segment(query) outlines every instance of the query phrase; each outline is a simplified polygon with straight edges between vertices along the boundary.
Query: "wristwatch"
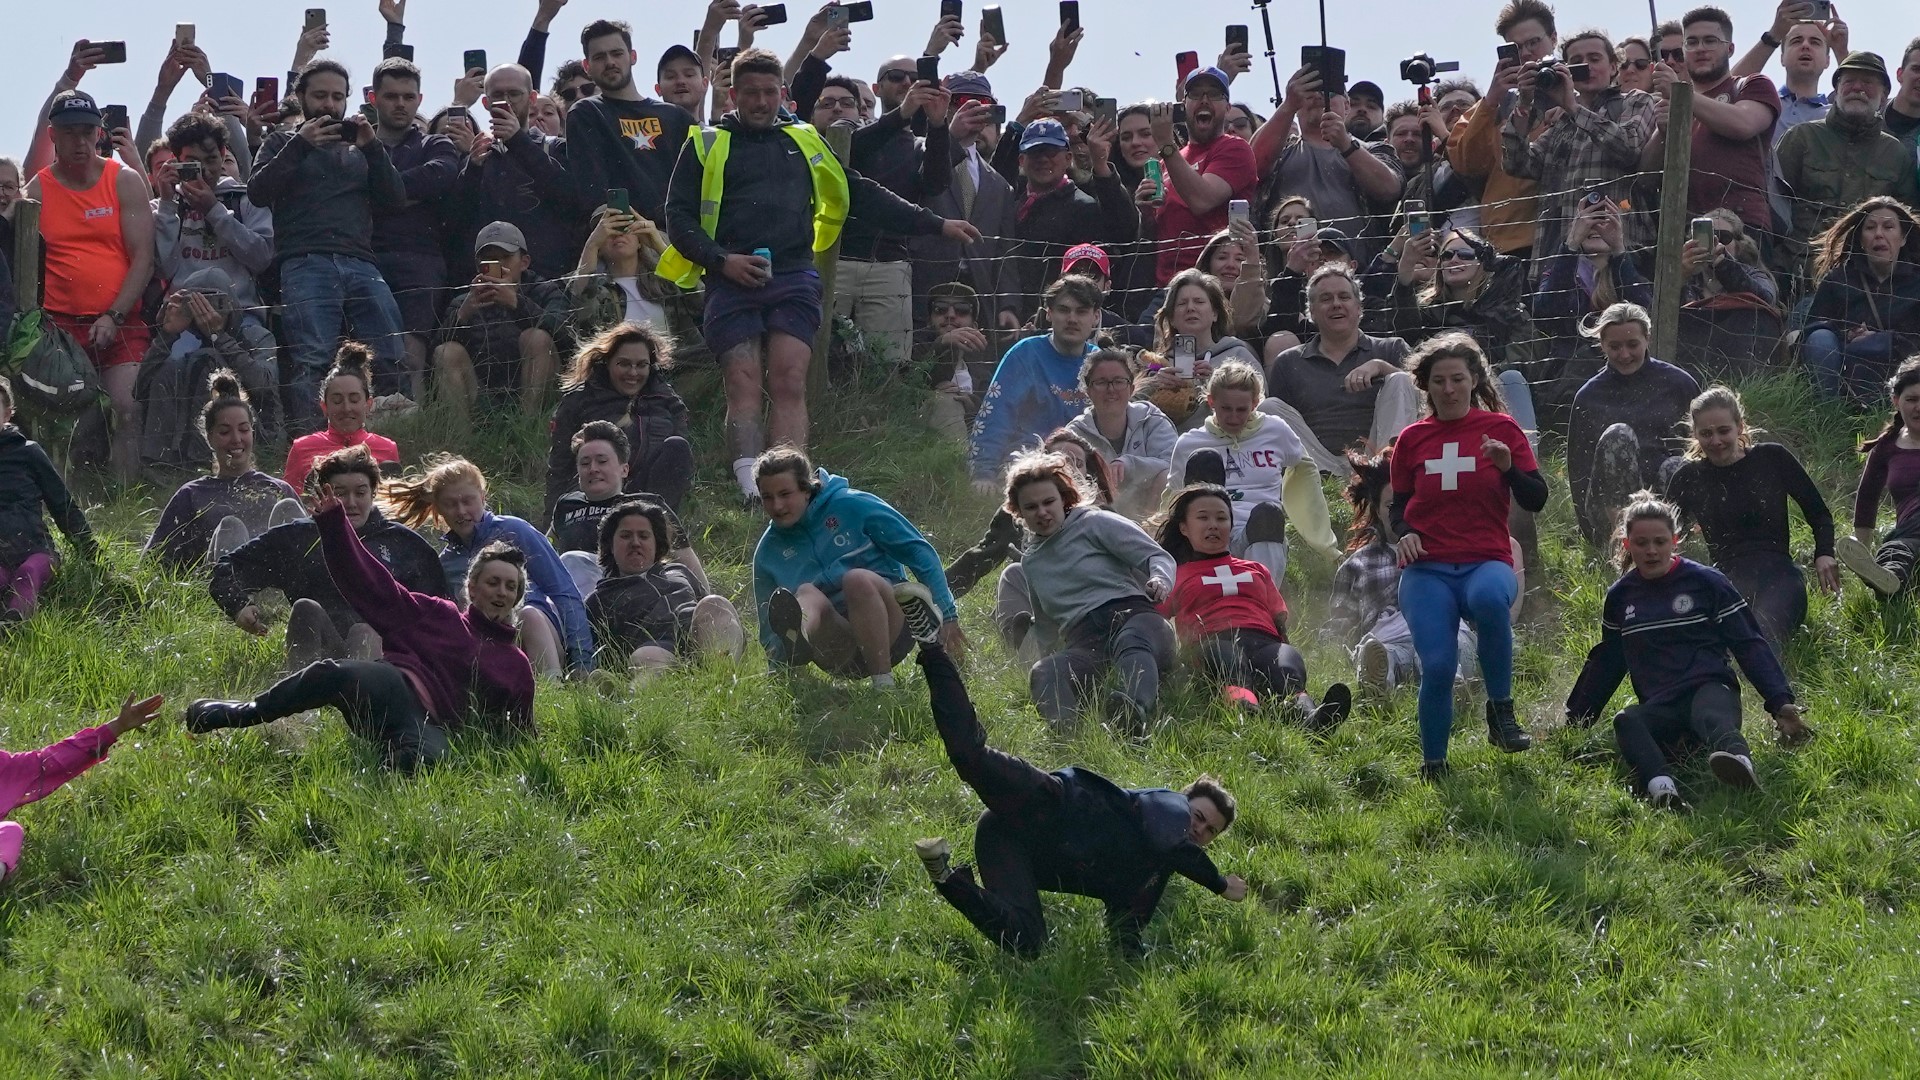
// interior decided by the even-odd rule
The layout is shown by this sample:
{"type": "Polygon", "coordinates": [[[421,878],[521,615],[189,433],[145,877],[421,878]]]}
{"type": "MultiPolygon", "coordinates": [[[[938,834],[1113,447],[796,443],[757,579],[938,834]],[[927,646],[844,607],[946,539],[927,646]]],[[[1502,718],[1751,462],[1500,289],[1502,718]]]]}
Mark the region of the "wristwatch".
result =
{"type": "Polygon", "coordinates": [[[1169,158],[1177,155],[1178,151],[1178,146],[1172,143],[1162,144],[1158,149],[1157,156],[1161,158],[1169,158]]]}
{"type": "Polygon", "coordinates": [[[1760,43],[1771,49],[1776,49],[1780,47],[1781,42],[1771,34],[1770,28],[1763,31],[1760,36],[1760,43]]]}
{"type": "Polygon", "coordinates": [[[108,318],[117,326],[122,325],[127,318],[126,314],[109,309],[109,310],[103,313],[103,316],[108,318]]]}
{"type": "Polygon", "coordinates": [[[1358,150],[1363,149],[1363,144],[1356,140],[1350,140],[1349,147],[1339,154],[1344,159],[1349,157],[1358,150]]]}

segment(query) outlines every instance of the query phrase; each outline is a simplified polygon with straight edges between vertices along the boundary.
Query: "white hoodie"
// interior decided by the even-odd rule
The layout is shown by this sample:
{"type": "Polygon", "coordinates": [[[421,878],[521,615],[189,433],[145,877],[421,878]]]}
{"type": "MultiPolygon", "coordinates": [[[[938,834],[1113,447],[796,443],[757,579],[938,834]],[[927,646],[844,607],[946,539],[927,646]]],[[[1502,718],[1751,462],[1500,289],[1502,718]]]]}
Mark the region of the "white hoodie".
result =
{"type": "Polygon", "coordinates": [[[1306,457],[1305,445],[1285,421],[1276,416],[1255,412],[1238,434],[1228,434],[1210,417],[1201,427],[1181,434],[1175,445],[1169,469],[1169,486],[1176,491],[1189,459],[1198,451],[1211,450],[1219,454],[1226,465],[1226,487],[1232,495],[1236,535],[1244,528],[1255,504],[1274,503],[1285,505],[1290,522],[1310,546],[1328,552],[1336,550],[1324,494],[1320,488],[1318,470],[1306,457]]]}

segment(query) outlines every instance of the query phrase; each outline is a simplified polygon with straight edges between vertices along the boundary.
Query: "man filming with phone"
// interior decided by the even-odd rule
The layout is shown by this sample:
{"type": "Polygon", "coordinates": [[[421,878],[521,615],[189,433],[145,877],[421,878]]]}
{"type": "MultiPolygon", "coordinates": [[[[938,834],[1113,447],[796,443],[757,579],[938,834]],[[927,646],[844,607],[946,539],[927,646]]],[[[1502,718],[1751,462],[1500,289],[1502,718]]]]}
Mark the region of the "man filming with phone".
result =
{"type": "Polygon", "coordinates": [[[1227,226],[1229,202],[1252,199],[1258,183],[1254,152],[1247,142],[1225,130],[1229,101],[1229,78],[1217,68],[1201,68],[1188,76],[1183,85],[1183,101],[1189,138],[1183,147],[1176,142],[1172,107],[1158,103],[1149,110],[1150,128],[1166,183],[1165,200],[1155,213],[1154,234],[1158,244],[1154,283],[1162,288],[1181,270],[1194,266],[1208,239],[1227,226]]]}
{"type": "Polygon", "coordinates": [[[261,316],[261,299],[255,278],[269,269],[274,259],[274,231],[271,211],[254,205],[246,196],[246,186],[226,173],[229,126],[217,118],[192,111],[176,120],[167,130],[166,141],[175,161],[155,168],[156,187],[174,189],[171,198],[164,191],[153,202],[158,272],[163,279],[178,283],[202,270],[219,269],[232,285],[232,300],[240,312],[239,333],[256,363],[273,372],[277,343],[261,316]]]}
{"type": "Polygon", "coordinates": [[[396,301],[405,333],[403,342],[414,399],[424,394],[429,342],[450,277],[445,255],[446,198],[451,192],[461,164],[461,153],[447,135],[430,135],[416,122],[421,101],[421,72],[412,62],[397,56],[382,61],[371,75],[376,138],[385,146],[405,190],[408,204],[402,209],[377,212],[373,241],[376,263],[396,301]]]}
{"type": "Polygon", "coordinates": [[[567,141],[539,132],[531,127],[532,80],[526,70],[516,63],[497,66],[486,74],[484,103],[490,124],[463,165],[454,193],[462,225],[505,221],[523,232],[534,273],[544,280],[558,279],[574,269],[586,231],[586,219],[576,200],[579,193],[566,165],[567,141]]]}
{"type": "MultiPolygon", "coordinates": [[[[1498,48],[1496,69],[1485,97],[1455,123],[1447,143],[1449,159],[1460,176],[1482,181],[1481,237],[1502,254],[1526,258],[1533,256],[1539,183],[1531,178],[1515,176],[1505,169],[1501,132],[1510,114],[1519,108],[1518,82],[1524,68],[1552,58],[1558,39],[1553,9],[1539,0],[1511,0],[1496,17],[1496,32],[1505,42],[1498,48]]],[[[1527,132],[1529,140],[1540,134],[1537,127],[1527,132]]]]}
{"type": "Polygon", "coordinates": [[[346,114],[351,77],[340,63],[322,59],[308,64],[292,85],[305,119],[295,130],[274,133],[264,143],[248,187],[248,198],[274,212],[283,324],[295,370],[289,381],[289,426],[296,435],[318,428],[320,384],[341,338],[344,323],[350,319],[356,338],[369,344],[376,358],[376,394],[398,393],[404,355],[401,315],[388,285],[377,266],[372,241],[374,212],[402,211],[408,202],[405,186],[385,146],[363,116],[346,114]]]}
{"type": "MultiPolygon", "coordinates": [[[[1562,250],[1571,221],[1582,200],[1596,194],[1624,201],[1614,190],[1618,179],[1635,171],[1654,129],[1654,98],[1638,90],[1622,90],[1614,83],[1618,68],[1616,49],[1606,31],[1591,28],[1571,34],[1561,46],[1562,58],[1523,67],[1517,77],[1518,103],[1501,128],[1503,167],[1509,175],[1535,180],[1543,194],[1532,248],[1542,256],[1562,250]]],[[[1631,251],[1651,247],[1655,240],[1653,216],[1647,213],[1623,214],[1626,247],[1631,251]]]]}

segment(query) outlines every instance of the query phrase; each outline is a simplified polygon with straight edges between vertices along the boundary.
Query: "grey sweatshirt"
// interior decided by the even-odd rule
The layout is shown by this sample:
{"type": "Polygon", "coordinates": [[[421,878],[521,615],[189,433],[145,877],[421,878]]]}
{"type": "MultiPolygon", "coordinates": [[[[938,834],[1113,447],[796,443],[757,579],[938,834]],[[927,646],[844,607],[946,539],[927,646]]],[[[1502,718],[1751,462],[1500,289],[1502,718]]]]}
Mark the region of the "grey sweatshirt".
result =
{"type": "Polygon", "coordinates": [[[1069,510],[1059,531],[1035,541],[1022,558],[1035,615],[1035,628],[1044,640],[1060,640],[1062,632],[1102,605],[1130,597],[1145,597],[1147,581],[1157,578],[1170,590],[1177,571],[1173,559],[1139,525],[1111,511],[1082,506],[1069,510]]]}
{"type": "Polygon", "coordinates": [[[158,274],[176,284],[199,270],[220,269],[232,284],[235,302],[242,308],[254,308],[259,302],[255,278],[271,266],[274,256],[273,213],[249,201],[244,184],[224,176],[214,188],[219,200],[204,217],[196,210],[182,205],[179,199],[154,199],[152,205],[155,219],[158,274]]]}

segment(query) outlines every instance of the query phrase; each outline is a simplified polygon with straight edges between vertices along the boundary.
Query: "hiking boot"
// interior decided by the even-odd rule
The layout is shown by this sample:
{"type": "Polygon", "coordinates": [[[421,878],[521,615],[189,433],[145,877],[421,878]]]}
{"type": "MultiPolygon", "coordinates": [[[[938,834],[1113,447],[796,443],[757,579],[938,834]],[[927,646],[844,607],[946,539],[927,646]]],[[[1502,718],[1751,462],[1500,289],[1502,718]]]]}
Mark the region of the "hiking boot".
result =
{"type": "Polygon", "coordinates": [[[1351,709],[1353,694],[1345,683],[1335,683],[1328,687],[1319,706],[1305,719],[1305,728],[1309,733],[1322,734],[1332,730],[1345,720],[1351,709]]]}
{"type": "Polygon", "coordinates": [[[768,624],[775,637],[781,640],[786,649],[786,662],[789,666],[800,667],[812,661],[812,648],[803,633],[804,613],[796,596],[790,591],[783,588],[774,588],[768,600],[768,624]]]}
{"type": "Polygon", "coordinates": [[[950,861],[951,850],[949,842],[944,837],[933,837],[917,840],[914,845],[916,853],[933,882],[940,883],[946,881],[953,871],[950,861]]]}
{"type": "Polygon", "coordinates": [[[1358,662],[1360,688],[1370,693],[1383,695],[1390,690],[1391,660],[1389,652],[1384,643],[1369,635],[1360,642],[1358,662]]]}
{"type": "Polygon", "coordinates": [[[894,584],[893,595],[903,615],[907,627],[915,640],[923,644],[934,644],[938,642],[943,620],[929,589],[918,582],[907,581],[894,584]]]}
{"type": "Polygon", "coordinates": [[[231,702],[206,699],[200,699],[191,703],[184,712],[183,724],[190,733],[199,734],[225,728],[250,727],[263,721],[255,702],[231,702]]]}
{"type": "Polygon", "coordinates": [[[1709,758],[1709,767],[1714,776],[1724,784],[1739,789],[1751,790],[1760,787],[1751,759],[1746,754],[1736,754],[1725,751],[1714,751],[1709,758]]]}
{"type": "Polygon", "coordinates": [[[1863,580],[1868,586],[1881,595],[1891,596],[1899,593],[1904,583],[1896,572],[1877,563],[1873,551],[1858,539],[1851,536],[1840,536],[1836,542],[1835,554],[1839,561],[1863,580]]]}
{"type": "Polygon", "coordinates": [[[1487,719],[1490,744],[1508,753],[1530,750],[1532,744],[1530,736],[1516,721],[1513,701],[1487,701],[1487,719]]]}
{"type": "Polygon", "coordinates": [[[1447,779],[1450,774],[1450,766],[1446,760],[1423,762],[1420,768],[1420,779],[1424,782],[1437,784],[1447,779]]]}
{"type": "Polygon", "coordinates": [[[1144,734],[1147,728],[1148,715],[1122,690],[1114,689],[1107,692],[1105,699],[1106,710],[1108,718],[1119,731],[1128,734],[1144,734]]]}

